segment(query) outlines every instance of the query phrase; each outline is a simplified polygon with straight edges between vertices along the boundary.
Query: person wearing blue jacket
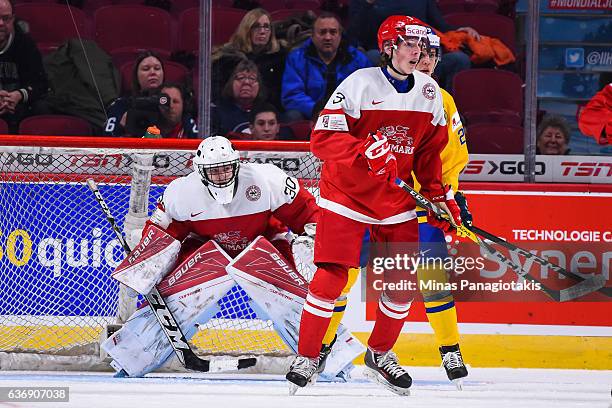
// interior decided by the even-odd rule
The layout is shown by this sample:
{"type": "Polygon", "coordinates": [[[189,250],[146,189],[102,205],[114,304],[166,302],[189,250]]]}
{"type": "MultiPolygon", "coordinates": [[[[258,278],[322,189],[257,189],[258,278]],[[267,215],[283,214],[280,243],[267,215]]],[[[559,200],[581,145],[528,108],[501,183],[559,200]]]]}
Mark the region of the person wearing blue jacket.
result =
{"type": "Polygon", "coordinates": [[[313,112],[317,112],[316,106],[323,106],[331,94],[342,81],[357,69],[373,66],[366,55],[346,43],[342,38],[342,27],[337,17],[331,13],[323,12],[316,19],[313,26],[312,38],[307,40],[302,46],[290,52],[287,58],[283,76],[282,93],[282,104],[287,111],[286,120],[312,119],[313,112]]]}

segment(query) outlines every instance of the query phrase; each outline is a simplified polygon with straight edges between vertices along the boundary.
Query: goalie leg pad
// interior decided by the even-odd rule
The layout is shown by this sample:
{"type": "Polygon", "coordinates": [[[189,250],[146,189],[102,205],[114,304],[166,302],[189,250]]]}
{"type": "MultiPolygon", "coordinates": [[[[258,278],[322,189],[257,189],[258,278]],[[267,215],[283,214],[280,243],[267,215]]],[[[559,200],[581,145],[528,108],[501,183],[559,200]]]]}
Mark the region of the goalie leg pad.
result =
{"type": "MultiPolygon", "coordinates": [[[[158,289],[188,340],[197,332],[196,324],[204,324],[219,311],[218,301],[236,284],[224,269],[231,259],[215,242],[209,241],[188,257],[158,285],[158,289]]],[[[132,377],[142,376],[163,365],[174,352],[155,316],[149,307],[141,307],[120,330],[115,333],[102,344],[103,349],[115,360],[113,366],[117,371],[124,370],[132,377]]]]}
{"type": "MultiPolygon", "coordinates": [[[[308,292],[308,283],[280,254],[276,248],[263,237],[258,237],[228,265],[227,271],[246,292],[255,304],[252,308],[257,311],[261,318],[267,318],[272,321],[275,329],[284,342],[296,353],[297,348],[300,320],[304,303],[308,292]]],[[[338,340],[334,346],[328,360],[328,365],[323,374],[329,378],[333,378],[341,371],[349,367],[353,359],[365,351],[365,347],[355,338],[351,336],[349,331],[342,327],[338,331],[338,340]]]]}
{"type": "Polygon", "coordinates": [[[299,332],[298,326],[304,300],[308,292],[307,280],[300,275],[268,240],[261,236],[256,239],[235,258],[227,267],[227,271],[257,305],[260,313],[272,321],[276,330],[285,343],[295,351],[299,332]]]}

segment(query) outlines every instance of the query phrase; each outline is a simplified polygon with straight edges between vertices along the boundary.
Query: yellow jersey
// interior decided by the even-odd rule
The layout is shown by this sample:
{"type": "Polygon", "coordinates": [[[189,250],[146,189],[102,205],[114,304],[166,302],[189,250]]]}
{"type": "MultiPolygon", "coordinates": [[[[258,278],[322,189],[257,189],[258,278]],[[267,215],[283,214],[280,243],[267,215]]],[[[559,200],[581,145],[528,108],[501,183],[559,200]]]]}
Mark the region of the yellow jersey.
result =
{"type": "MultiPolygon", "coordinates": [[[[461,121],[456,105],[452,96],[445,90],[441,89],[445,119],[447,124],[448,134],[448,143],[441,153],[442,171],[442,184],[451,186],[454,192],[458,192],[459,175],[468,162],[469,159],[466,141],[465,129],[461,121]]],[[[413,173],[414,187],[418,192],[420,189],[420,185],[413,173]]],[[[417,206],[417,210],[423,210],[423,209],[417,206]]]]}

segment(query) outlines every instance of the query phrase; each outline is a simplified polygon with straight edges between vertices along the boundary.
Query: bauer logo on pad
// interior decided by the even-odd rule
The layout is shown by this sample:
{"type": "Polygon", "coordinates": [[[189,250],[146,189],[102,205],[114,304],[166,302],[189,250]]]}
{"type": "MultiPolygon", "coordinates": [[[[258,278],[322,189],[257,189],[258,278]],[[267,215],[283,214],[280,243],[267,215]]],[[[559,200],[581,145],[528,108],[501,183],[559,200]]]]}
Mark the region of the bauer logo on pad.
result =
{"type": "Polygon", "coordinates": [[[167,297],[195,286],[227,275],[225,268],[230,263],[231,259],[215,241],[208,241],[195,251],[171,272],[159,283],[158,288],[163,297],[167,297]]]}

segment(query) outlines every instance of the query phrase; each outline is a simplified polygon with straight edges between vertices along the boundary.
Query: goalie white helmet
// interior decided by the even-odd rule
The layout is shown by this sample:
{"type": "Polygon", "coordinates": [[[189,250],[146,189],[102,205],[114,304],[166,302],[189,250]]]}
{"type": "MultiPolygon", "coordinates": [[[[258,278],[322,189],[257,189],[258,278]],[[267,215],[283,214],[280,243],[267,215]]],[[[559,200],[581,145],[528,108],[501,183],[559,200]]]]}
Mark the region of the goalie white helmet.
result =
{"type": "Polygon", "coordinates": [[[194,170],[200,174],[203,183],[208,189],[212,197],[221,204],[230,204],[235,194],[240,163],[239,154],[233,147],[230,141],[224,137],[220,136],[212,136],[203,140],[198,147],[193,160],[194,170]]]}

